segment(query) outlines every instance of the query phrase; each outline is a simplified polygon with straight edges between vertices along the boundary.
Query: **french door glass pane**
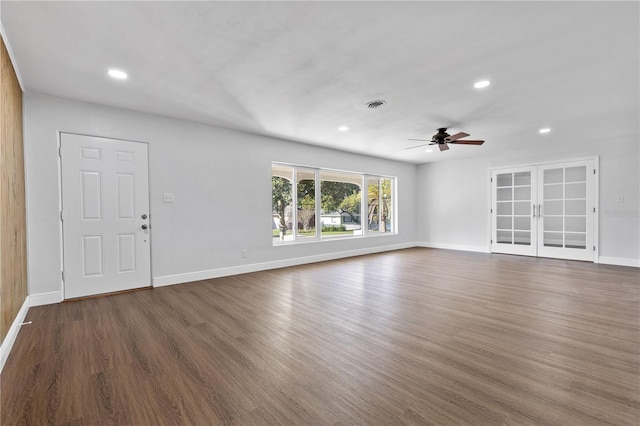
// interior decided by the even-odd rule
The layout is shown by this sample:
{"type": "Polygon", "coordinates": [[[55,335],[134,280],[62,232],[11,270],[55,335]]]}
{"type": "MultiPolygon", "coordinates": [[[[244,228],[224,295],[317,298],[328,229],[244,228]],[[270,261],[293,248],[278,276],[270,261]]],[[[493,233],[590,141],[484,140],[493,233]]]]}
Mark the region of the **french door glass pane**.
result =
{"type": "Polygon", "coordinates": [[[514,188],[514,200],[531,200],[531,187],[529,186],[524,186],[522,187],[518,187],[514,188]]]}
{"type": "Polygon", "coordinates": [[[545,184],[544,187],[544,200],[559,199],[563,199],[563,185],[561,184],[545,184]]]}
{"type": "Polygon", "coordinates": [[[554,169],[548,169],[544,170],[543,182],[545,185],[550,184],[563,183],[563,168],[558,168],[554,169]]]}
{"type": "Polygon", "coordinates": [[[497,202],[497,215],[511,215],[512,213],[512,203],[510,202],[497,202]]]}
{"type": "Polygon", "coordinates": [[[553,217],[545,216],[544,223],[544,231],[561,232],[563,231],[563,218],[561,217],[553,217]]]}
{"type": "Polygon", "coordinates": [[[525,217],[514,217],[514,229],[516,230],[525,231],[523,230],[529,231],[531,227],[531,221],[529,217],[525,217]]]}
{"type": "Polygon", "coordinates": [[[551,247],[563,247],[563,233],[561,232],[544,232],[544,246],[551,247]]]}
{"type": "Polygon", "coordinates": [[[584,199],[586,196],[586,183],[568,183],[565,187],[565,198],[570,199],[584,199]]]}
{"type": "Polygon", "coordinates": [[[499,174],[497,177],[497,187],[511,187],[512,185],[512,174],[510,173],[507,173],[503,174],[499,174]]]}
{"type": "Polygon", "coordinates": [[[514,244],[521,245],[531,245],[531,233],[529,232],[515,231],[514,234],[514,244]]]}
{"type": "Polygon", "coordinates": [[[497,220],[497,229],[504,230],[508,230],[512,229],[512,217],[498,217],[497,220]]]}
{"type": "Polygon", "coordinates": [[[586,173],[587,169],[586,166],[581,166],[577,167],[571,167],[565,169],[565,180],[567,183],[574,182],[586,182],[586,173]]]}
{"type": "Polygon", "coordinates": [[[507,244],[512,244],[513,241],[512,236],[512,232],[510,231],[497,231],[497,241],[498,243],[507,244]]]}
{"type": "Polygon", "coordinates": [[[522,172],[514,173],[514,186],[531,185],[531,172],[526,171],[528,172],[522,172]]]}
{"type": "Polygon", "coordinates": [[[586,212],[586,200],[566,200],[565,203],[565,213],[568,215],[584,215],[586,212]]]}
{"type": "Polygon", "coordinates": [[[574,216],[572,217],[570,216],[565,218],[565,231],[570,232],[586,232],[586,216],[578,217],[574,216]]]}
{"type": "Polygon", "coordinates": [[[508,187],[510,188],[498,188],[497,191],[497,201],[508,201],[512,200],[512,188],[508,187]]]}
{"type": "Polygon", "coordinates": [[[560,199],[560,201],[549,201],[545,200],[544,207],[544,214],[553,216],[556,215],[563,215],[563,203],[560,199]]]}
{"type": "Polygon", "coordinates": [[[527,215],[531,214],[532,210],[532,204],[529,200],[524,202],[514,202],[514,214],[517,215],[527,215]]]}
{"type": "Polygon", "coordinates": [[[586,249],[586,233],[566,233],[565,236],[566,240],[565,247],[570,248],[582,249],[586,249]]]}

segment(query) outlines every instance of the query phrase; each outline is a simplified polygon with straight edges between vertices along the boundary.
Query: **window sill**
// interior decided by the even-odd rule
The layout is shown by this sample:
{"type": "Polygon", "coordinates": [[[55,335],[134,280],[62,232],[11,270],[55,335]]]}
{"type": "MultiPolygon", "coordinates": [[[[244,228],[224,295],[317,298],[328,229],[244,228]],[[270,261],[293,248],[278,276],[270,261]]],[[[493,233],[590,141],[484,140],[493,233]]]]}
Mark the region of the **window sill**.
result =
{"type": "Polygon", "coordinates": [[[345,240],[381,238],[399,235],[395,232],[387,232],[383,233],[372,233],[365,235],[343,236],[338,236],[319,238],[309,238],[294,240],[273,242],[271,246],[276,247],[303,244],[330,242],[345,240]]]}

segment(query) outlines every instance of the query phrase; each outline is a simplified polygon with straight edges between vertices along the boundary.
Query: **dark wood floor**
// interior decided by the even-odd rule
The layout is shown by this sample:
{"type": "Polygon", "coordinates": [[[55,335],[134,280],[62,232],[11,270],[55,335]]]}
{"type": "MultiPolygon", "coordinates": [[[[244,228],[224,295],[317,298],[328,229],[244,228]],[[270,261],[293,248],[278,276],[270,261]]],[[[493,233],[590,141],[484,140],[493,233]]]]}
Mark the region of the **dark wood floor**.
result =
{"type": "Polygon", "coordinates": [[[640,420],[639,329],[640,274],[639,269],[557,260],[427,249],[412,249],[224,278],[30,309],[26,319],[34,323],[22,328],[1,377],[1,420],[3,425],[24,424],[170,424],[307,425],[311,424],[566,425],[638,425],[640,420]]]}

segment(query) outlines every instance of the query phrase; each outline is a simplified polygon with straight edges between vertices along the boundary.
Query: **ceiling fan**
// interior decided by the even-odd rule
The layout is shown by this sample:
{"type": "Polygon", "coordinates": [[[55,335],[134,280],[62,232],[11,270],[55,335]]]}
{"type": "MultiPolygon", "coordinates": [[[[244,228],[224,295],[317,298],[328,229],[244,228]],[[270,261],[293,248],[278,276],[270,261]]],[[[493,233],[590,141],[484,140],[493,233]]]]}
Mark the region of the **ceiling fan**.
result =
{"type": "Polygon", "coordinates": [[[406,150],[421,147],[427,145],[433,145],[437,144],[441,152],[449,149],[448,143],[475,145],[482,145],[485,140],[475,140],[461,139],[471,135],[464,132],[460,132],[453,135],[446,134],[447,128],[439,128],[437,133],[433,136],[431,140],[415,139],[408,139],[414,141],[421,141],[428,142],[422,144],[406,148],[406,150]]]}

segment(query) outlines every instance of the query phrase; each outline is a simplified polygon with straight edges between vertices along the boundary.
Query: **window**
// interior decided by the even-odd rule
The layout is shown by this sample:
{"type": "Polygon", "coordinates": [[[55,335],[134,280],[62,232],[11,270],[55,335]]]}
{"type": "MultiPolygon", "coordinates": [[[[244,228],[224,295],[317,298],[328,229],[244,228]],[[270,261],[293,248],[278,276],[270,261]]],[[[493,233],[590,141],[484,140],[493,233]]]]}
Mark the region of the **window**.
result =
{"type": "Polygon", "coordinates": [[[313,238],[317,237],[316,216],[315,171],[296,168],[297,204],[297,236],[299,239],[312,237],[313,238]]]}
{"type": "Polygon", "coordinates": [[[362,176],[357,174],[323,170],[320,172],[321,186],[321,204],[322,238],[330,238],[358,235],[362,235],[362,230],[360,222],[362,176]]]}
{"type": "Polygon", "coordinates": [[[282,241],[288,239],[292,239],[292,210],[291,212],[292,197],[293,167],[287,166],[274,166],[272,168],[272,228],[274,238],[278,238],[282,241]]]}
{"type": "Polygon", "coordinates": [[[350,172],[296,166],[277,163],[272,163],[272,232],[274,244],[290,242],[369,236],[395,233],[394,201],[395,187],[395,178],[389,177],[366,175],[350,172]]]}
{"type": "Polygon", "coordinates": [[[367,177],[367,228],[369,232],[377,232],[379,233],[394,232],[393,224],[392,193],[392,180],[388,178],[367,177]]]}

